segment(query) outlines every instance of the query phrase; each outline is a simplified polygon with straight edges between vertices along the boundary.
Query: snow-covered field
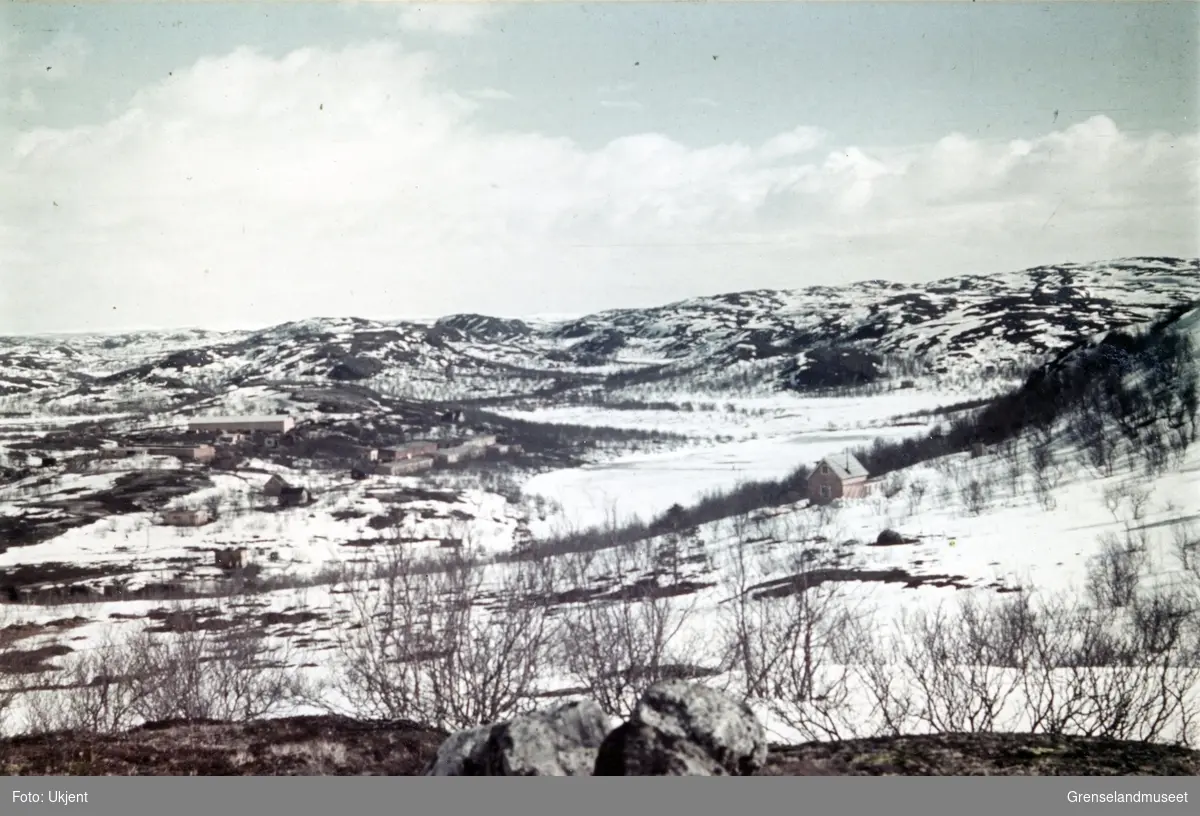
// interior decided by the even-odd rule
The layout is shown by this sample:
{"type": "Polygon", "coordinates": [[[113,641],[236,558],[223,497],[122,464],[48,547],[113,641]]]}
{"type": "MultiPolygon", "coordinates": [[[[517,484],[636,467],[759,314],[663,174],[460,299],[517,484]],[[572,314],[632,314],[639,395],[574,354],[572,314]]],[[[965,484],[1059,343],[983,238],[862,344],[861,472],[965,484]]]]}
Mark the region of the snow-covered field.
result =
{"type": "MultiPolygon", "coordinates": [[[[530,528],[540,534],[638,518],[648,521],[675,504],[689,505],[711,492],[728,490],[743,482],[781,479],[801,465],[810,465],[824,456],[871,444],[877,437],[889,440],[927,433],[934,422],[902,417],[958,402],[959,395],[904,390],[872,397],[827,397],[805,398],[784,394],[768,398],[723,400],[715,410],[620,410],[602,407],[573,406],[501,413],[528,421],[666,431],[714,440],[710,444],[659,453],[632,453],[599,463],[536,475],[525,484],[525,493],[546,497],[559,512],[530,528]]],[[[704,399],[684,394],[672,402],[704,404],[704,399]]]]}
{"type": "MultiPolygon", "coordinates": [[[[219,507],[216,520],[194,528],[161,524],[161,512],[130,512],[113,515],[69,530],[43,543],[11,547],[0,553],[0,568],[60,564],[121,570],[124,588],[131,591],[151,582],[188,580],[206,583],[221,578],[221,571],[213,565],[211,552],[216,548],[245,548],[265,578],[310,579],[348,559],[362,558],[386,538],[401,537],[420,549],[436,551],[441,540],[463,540],[484,552],[508,552],[522,519],[519,509],[498,495],[475,488],[448,491],[444,498],[404,498],[405,491],[422,485],[415,477],[377,477],[368,483],[292,473],[282,469],[262,467],[243,474],[211,473],[212,485],[171,501],[162,509],[219,507]],[[260,489],[272,471],[281,472],[292,484],[313,488],[317,499],[309,506],[276,509],[265,502],[260,489]],[[395,523],[372,526],[371,521],[385,516],[394,509],[401,511],[395,523]]],[[[40,494],[43,499],[65,499],[111,489],[120,477],[135,471],[175,466],[161,456],[93,463],[99,472],[64,474],[40,494]]]]}
{"type": "Polygon", "coordinates": [[[613,520],[624,523],[634,519],[649,520],[675,504],[690,505],[708,494],[731,489],[742,482],[781,479],[802,464],[809,464],[850,447],[868,445],[877,437],[901,437],[918,430],[910,427],[859,431],[795,433],[656,454],[630,454],[605,463],[555,471],[533,477],[526,485],[526,493],[547,497],[559,511],[533,529],[546,531],[595,526],[613,520]]]}

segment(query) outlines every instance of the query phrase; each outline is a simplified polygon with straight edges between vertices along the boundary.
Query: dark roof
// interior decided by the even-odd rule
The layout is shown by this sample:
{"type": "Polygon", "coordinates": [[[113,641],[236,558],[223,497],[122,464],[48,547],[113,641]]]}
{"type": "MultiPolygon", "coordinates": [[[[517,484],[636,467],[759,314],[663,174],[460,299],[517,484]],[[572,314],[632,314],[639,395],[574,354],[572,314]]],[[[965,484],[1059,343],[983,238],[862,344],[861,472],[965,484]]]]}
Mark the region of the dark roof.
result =
{"type": "Polygon", "coordinates": [[[847,452],[823,458],[818,464],[827,464],[832,472],[841,479],[865,478],[869,476],[867,469],[852,455],[847,452]]]}

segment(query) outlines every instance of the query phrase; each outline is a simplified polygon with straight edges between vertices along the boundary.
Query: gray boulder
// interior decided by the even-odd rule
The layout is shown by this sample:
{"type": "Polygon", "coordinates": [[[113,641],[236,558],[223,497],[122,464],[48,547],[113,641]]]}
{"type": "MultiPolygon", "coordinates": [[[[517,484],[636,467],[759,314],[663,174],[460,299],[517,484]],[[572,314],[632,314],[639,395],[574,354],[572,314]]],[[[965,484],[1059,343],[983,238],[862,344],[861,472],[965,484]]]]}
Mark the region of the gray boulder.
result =
{"type": "Polygon", "coordinates": [[[598,749],[612,726],[609,719],[597,704],[591,701],[570,702],[552,709],[514,718],[508,721],[458,732],[445,739],[426,774],[432,776],[591,776],[598,749]]]}
{"type": "Polygon", "coordinates": [[[611,732],[598,751],[593,775],[694,776],[752,775],[766,764],[767,746],[764,729],[748,706],[718,691],[681,681],[668,681],[651,687],[642,696],[628,722],[611,732]]]}

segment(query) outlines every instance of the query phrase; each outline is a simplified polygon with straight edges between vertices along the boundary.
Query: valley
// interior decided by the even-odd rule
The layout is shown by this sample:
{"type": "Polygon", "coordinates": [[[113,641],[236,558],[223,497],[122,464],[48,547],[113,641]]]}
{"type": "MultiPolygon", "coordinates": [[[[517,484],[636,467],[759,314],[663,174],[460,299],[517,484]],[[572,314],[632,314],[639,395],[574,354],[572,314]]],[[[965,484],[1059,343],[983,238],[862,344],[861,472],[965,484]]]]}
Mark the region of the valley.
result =
{"type": "MultiPolygon", "coordinates": [[[[593,695],[613,714],[625,714],[645,672],[702,678],[751,700],[776,743],[966,729],[1038,731],[1047,716],[1068,731],[1098,734],[1097,676],[1088,675],[1094,705],[1042,717],[1034,669],[999,660],[984,679],[993,696],[951,708],[943,694],[969,694],[967,676],[946,676],[940,692],[921,685],[936,642],[963,661],[985,659],[985,629],[1026,608],[1038,633],[1080,631],[1075,614],[1094,621],[1095,637],[1141,642],[1146,604],[1180,604],[1200,589],[1200,447],[1196,446],[1195,385],[1200,369],[1200,260],[1134,258],[908,286],[873,282],[832,289],[741,293],[547,323],[462,315],[418,325],[342,318],[307,320],[253,332],[181,332],[0,339],[0,721],[10,733],[84,727],[108,731],[193,714],[214,719],[328,715],[408,719],[450,729],[570,694],[593,695]],[[165,696],[137,681],[125,682],[121,709],[94,707],[96,684],[164,672],[203,652],[228,672],[165,696]],[[867,471],[861,491],[827,501],[815,492],[814,469],[849,454],[867,471]],[[503,645],[510,670],[488,693],[494,710],[479,709],[471,680],[503,645]],[[759,663],[804,641],[807,668],[759,663]],[[458,689],[435,701],[405,692],[434,678],[458,689]],[[902,695],[880,673],[890,653],[911,685],[902,695]],[[235,677],[252,688],[235,701],[204,685],[235,677]],[[951,634],[964,614],[984,628],[964,641],[951,634]],[[279,431],[254,430],[249,418],[288,418],[279,431]],[[204,429],[220,417],[232,430],[204,429]]],[[[1171,706],[1110,728],[1110,737],[1189,743],[1200,684],[1200,615],[1189,611],[1170,647],[1171,706]]],[[[1043,691],[1065,681],[1062,661],[1044,666],[1043,691]]]]}

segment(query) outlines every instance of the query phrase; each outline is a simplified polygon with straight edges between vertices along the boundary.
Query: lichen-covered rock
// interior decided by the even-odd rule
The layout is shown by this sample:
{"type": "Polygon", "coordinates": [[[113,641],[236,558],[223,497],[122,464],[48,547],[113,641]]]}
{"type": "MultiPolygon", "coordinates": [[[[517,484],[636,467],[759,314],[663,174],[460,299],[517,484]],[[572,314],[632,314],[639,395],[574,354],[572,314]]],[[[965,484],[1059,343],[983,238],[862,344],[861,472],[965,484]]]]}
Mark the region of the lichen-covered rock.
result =
{"type": "Polygon", "coordinates": [[[600,707],[591,700],[570,703],[548,710],[514,718],[508,721],[458,732],[446,739],[426,774],[436,776],[570,776],[591,775],[598,749],[610,730],[611,723],[600,707]]]}
{"type": "Polygon", "coordinates": [[[718,691],[682,681],[670,681],[654,685],[644,693],[628,721],[608,735],[599,748],[594,775],[703,776],[751,775],[763,767],[767,754],[766,733],[748,706],[718,691]]]}
{"type": "Polygon", "coordinates": [[[480,726],[475,728],[459,731],[452,734],[443,741],[425,774],[429,776],[449,776],[478,775],[469,772],[472,762],[472,757],[481,750],[492,730],[492,726],[480,726]]]}

